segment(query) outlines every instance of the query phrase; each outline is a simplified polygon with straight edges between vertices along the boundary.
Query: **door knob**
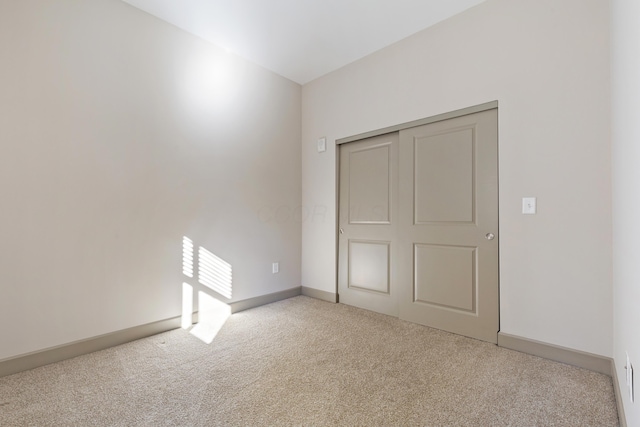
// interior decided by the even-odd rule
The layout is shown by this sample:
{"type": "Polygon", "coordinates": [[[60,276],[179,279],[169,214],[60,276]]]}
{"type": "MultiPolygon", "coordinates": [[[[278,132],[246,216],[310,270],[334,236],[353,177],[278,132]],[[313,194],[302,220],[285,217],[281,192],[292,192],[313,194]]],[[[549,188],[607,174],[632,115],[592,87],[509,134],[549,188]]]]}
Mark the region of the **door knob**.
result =
{"type": "Polygon", "coordinates": [[[342,234],[344,234],[344,230],[341,226],[339,229],[339,233],[342,234]]]}
{"type": "Polygon", "coordinates": [[[487,233],[485,236],[486,239],[489,240],[493,240],[495,237],[496,236],[492,233],[487,233]]]}

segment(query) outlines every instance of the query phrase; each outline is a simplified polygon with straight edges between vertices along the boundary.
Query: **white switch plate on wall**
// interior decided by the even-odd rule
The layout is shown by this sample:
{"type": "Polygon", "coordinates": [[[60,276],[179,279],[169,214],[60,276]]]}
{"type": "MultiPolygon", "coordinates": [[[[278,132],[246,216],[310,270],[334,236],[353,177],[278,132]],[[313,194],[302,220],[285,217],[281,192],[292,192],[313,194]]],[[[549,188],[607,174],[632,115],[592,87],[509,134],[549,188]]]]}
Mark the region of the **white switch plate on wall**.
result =
{"type": "Polygon", "coordinates": [[[278,262],[274,262],[273,264],[272,262],[272,273],[275,274],[279,272],[279,264],[278,262]]]}
{"type": "Polygon", "coordinates": [[[634,386],[633,369],[633,365],[631,364],[628,352],[626,352],[626,363],[625,367],[626,373],[626,384],[628,388],[630,401],[634,403],[634,386]]]}
{"type": "Polygon", "coordinates": [[[319,153],[322,152],[326,151],[326,138],[324,137],[317,139],[317,150],[319,153]]]}
{"type": "Polygon", "coordinates": [[[627,351],[626,356],[626,362],[625,366],[626,372],[626,385],[629,386],[630,384],[630,372],[628,368],[630,365],[630,359],[627,351]]]}
{"type": "Polygon", "coordinates": [[[536,198],[534,197],[526,197],[522,199],[522,213],[525,214],[536,214],[536,198]]]}
{"type": "Polygon", "coordinates": [[[629,363],[629,369],[628,367],[629,375],[629,393],[630,401],[634,403],[634,382],[633,369],[633,365],[629,363]]]}

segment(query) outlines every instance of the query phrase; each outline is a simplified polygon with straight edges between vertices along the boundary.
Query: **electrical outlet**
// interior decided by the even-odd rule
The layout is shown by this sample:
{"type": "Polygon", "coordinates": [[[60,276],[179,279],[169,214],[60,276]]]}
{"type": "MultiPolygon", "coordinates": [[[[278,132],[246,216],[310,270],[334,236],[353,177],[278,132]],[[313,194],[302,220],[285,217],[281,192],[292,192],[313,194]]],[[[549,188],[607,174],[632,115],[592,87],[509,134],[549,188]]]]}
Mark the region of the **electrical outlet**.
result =
{"type": "Polygon", "coordinates": [[[278,262],[274,262],[273,264],[272,262],[272,273],[275,274],[279,272],[279,264],[278,262]]]}

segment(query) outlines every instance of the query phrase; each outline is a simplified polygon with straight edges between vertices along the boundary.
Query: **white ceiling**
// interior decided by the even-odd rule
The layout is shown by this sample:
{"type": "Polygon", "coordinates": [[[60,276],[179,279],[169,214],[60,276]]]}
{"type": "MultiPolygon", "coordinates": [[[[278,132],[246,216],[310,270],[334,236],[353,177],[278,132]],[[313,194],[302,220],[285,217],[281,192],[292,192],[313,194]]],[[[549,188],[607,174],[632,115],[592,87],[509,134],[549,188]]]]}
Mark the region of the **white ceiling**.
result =
{"type": "Polygon", "coordinates": [[[485,1],[481,0],[123,0],[128,3],[296,82],[304,84],[310,81],[485,1]]]}

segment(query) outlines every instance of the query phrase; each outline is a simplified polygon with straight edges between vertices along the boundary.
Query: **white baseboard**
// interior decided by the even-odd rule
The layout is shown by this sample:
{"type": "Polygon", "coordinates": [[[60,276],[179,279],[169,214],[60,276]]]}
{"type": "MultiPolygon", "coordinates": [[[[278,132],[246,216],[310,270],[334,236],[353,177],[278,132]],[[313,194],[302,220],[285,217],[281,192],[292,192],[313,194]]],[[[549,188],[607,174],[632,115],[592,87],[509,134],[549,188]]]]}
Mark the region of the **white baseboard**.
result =
{"type": "Polygon", "coordinates": [[[611,358],[542,342],[499,332],[498,335],[498,346],[537,356],[559,362],[591,370],[611,376],[611,358]]]}
{"type": "Polygon", "coordinates": [[[518,351],[551,360],[583,368],[604,374],[612,377],[613,386],[616,402],[620,427],[627,427],[622,398],[622,391],[619,384],[615,365],[615,361],[611,358],[567,348],[500,332],[498,335],[498,346],[518,351]]]}
{"type": "Polygon", "coordinates": [[[627,424],[624,410],[622,390],[619,383],[614,359],[611,359],[611,371],[612,375],[613,385],[615,396],[618,412],[619,423],[620,427],[627,427],[627,424]]]}
{"type": "Polygon", "coordinates": [[[170,330],[180,327],[181,317],[176,317],[134,327],[62,345],[53,347],[47,349],[25,354],[0,361],[0,377],[35,368],[115,346],[170,330]]]}
{"type": "MultiPolygon", "coordinates": [[[[9,375],[79,356],[126,343],[181,327],[181,316],[175,317],[106,334],[53,347],[46,349],[9,358],[0,361],[0,377],[9,375]]],[[[231,303],[231,312],[234,313],[292,297],[301,294],[301,287],[291,288],[291,289],[231,303]]],[[[194,313],[194,322],[197,322],[197,313],[194,313]]]]}
{"type": "Polygon", "coordinates": [[[290,289],[256,297],[240,301],[230,303],[231,311],[232,314],[245,310],[268,304],[300,295],[301,295],[301,287],[296,287],[290,289]]]}
{"type": "Polygon", "coordinates": [[[306,287],[303,286],[301,289],[301,294],[307,296],[317,299],[329,302],[336,303],[337,301],[337,295],[338,294],[306,287]]]}

